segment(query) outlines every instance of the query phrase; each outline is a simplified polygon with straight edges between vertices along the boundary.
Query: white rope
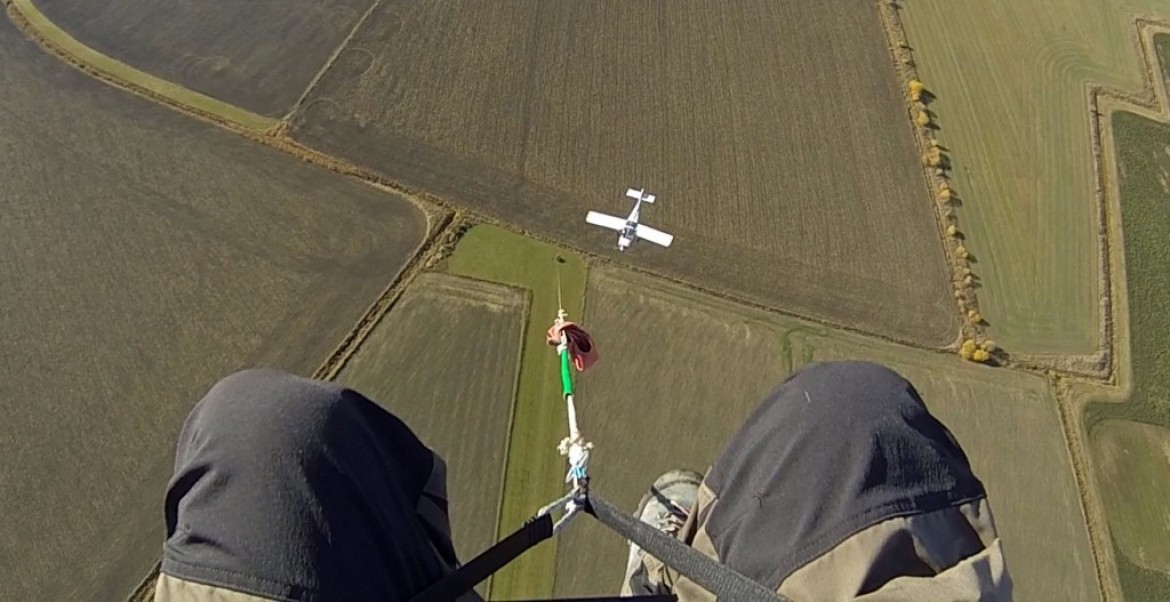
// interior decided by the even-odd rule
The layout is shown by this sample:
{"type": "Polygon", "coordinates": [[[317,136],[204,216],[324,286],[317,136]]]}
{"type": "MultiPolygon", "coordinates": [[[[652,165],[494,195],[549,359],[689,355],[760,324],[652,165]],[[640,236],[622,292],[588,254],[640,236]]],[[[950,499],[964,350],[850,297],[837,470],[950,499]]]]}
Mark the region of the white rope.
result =
{"type": "MultiPolygon", "coordinates": [[[[575,399],[570,385],[569,392],[565,394],[568,428],[568,436],[561,441],[557,447],[559,454],[566,457],[569,465],[565,480],[571,486],[568,494],[544,507],[538,515],[548,513],[556,506],[564,504],[564,514],[554,525],[554,533],[558,532],[568,521],[585,507],[588,493],[588,464],[592,443],[586,442],[580,432],[576,414],[575,399]]],[[[563,366],[564,354],[569,353],[569,339],[562,329],[556,351],[563,366]]],[[[559,308],[555,323],[558,327],[564,324],[567,314],[563,308],[559,308]]],[[[558,277],[558,298],[560,294],[558,277]]]]}
{"type": "MultiPolygon", "coordinates": [[[[587,487],[588,477],[588,466],[590,451],[594,445],[590,442],[586,442],[580,432],[576,412],[574,396],[570,391],[565,397],[569,435],[558,444],[558,450],[561,455],[567,457],[569,468],[564,482],[571,484],[574,491],[587,487]]],[[[560,335],[560,342],[556,349],[559,356],[568,352],[569,345],[568,336],[561,330],[560,335]]],[[[563,324],[567,315],[562,307],[559,311],[555,322],[558,326],[563,324]]]]}

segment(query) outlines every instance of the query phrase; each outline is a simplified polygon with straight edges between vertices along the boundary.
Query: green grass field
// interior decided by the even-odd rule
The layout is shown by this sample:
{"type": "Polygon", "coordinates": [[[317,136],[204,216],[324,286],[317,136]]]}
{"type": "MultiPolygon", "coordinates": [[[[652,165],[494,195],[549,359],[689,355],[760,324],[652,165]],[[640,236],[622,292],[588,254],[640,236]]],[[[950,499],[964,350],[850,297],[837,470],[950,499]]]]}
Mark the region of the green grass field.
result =
{"type": "Polygon", "coordinates": [[[972,268],[983,279],[979,297],[982,314],[990,322],[993,338],[1013,352],[1089,354],[1099,347],[1099,290],[1093,166],[1085,84],[1089,81],[1136,92],[1143,84],[1133,14],[1170,16],[1170,6],[1162,0],[1036,0],[1029,2],[990,0],[982,2],[905,2],[903,18],[923,83],[938,96],[931,107],[938,115],[941,142],[952,150],[955,190],[964,202],[958,214],[977,262],[972,268]]]}
{"type": "Polygon", "coordinates": [[[1108,420],[1098,424],[1093,433],[1093,450],[1100,464],[1105,498],[1109,507],[1115,509],[1112,531],[1116,544],[1130,561],[1146,569],[1164,574],[1170,573],[1170,523],[1170,510],[1165,503],[1165,493],[1170,491],[1170,430],[1157,426],[1127,421],[1108,420]]]}
{"type": "Polygon", "coordinates": [[[1131,351],[1135,388],[1129,403],[1115,407],[1111,405],[1103,417],[1128,419],[1170,427],[1170,332],[1170,281],[1165,277],[1170,261],[1170,190],[1170,126],[1128,113],[1117,113],[1113,120],[1118,156],[1123,230],[1124,234],[1131,351]]]}
{"type": "MultiPolygon", "coordinates": [[[[1015,582],[1017,600],[1091,600],[1098,596],[1093,561],[1073,473],[1053,396],[1044,380],[1028,374],[982,367],[948,355],[909,348],[741,307],[614,267],[592,267],[587,296],[587,323],[603,356],[596,368],[580,379],[582,429],[596,445],[592,467],[594,489],[607,499],[631,509],[657,474],[679,466],[704,470],[762,395],[794,369],[812,360],[867,359],[890,365],[913,382],[932,411],[954,432],[987,489],[1015,582]]],[[[625,546],[621,538],[587,520],[570,525],[558,545],[556,594],[560,596],[599,595],[616,592],[623,571],[625,546]]]]}
{"type": "MultiPolygon", "coordinates": [[[[449,259],[448,268],[450,273],[524,288],[530,292],[529,313],[521,357],[520,374],[511,428],[498,526],[499,535],[506,535],[518,528],[542,506],[564,494],[563,480],[567,466],[555,447],[567,433],[564,402],[561,397],[558,358],[545,341],[545,331],[554,321],[558,309],[557,278],[559,265],[561,297],[570,319],[580,320],[585,286],[585,265],[580,257],[564,250],[491,226],[476,226],[465,235],[449,259]],[[556,257],[562,257],[566,262],[558,263],[556,257]]],[[[495,575],[490,592],[494,599],[512,600],[546,597],[552,592],[556,544],[555,540],[541,544],[495,575]]]]}
{"type": "MultiPolygon", "coordinates": [[[[1087,406],[1086,421],[1094,447],[1097,471],[1117,551],[1120,584],[1128,597],[1139,600],[1170,598],[1170,572],[1166,565],[1165,541],[1170,541],[1170,525],[1161,519],[1170,490],[1165,464],[1157,465],[1158,453],[1165,454],[1165,430],[1161,430],[1160,446],[1152,428],[1170,429],[1170,351],[1166,343],[1170,338],[1170,282],[1165,278],[1170,259],[1170,175],[1170,126],[1128,113],[1116,113],[1113,118],[1120,182],[1122,225],[1124,234],[1133,388],[1130,398],[1122,404],[1102,403],[1087,406]],[[1124,493],[1111,490],[1114,483],[1130,487],[1124,493]]],[[[1159,38],[1164,57],[1170,54],[1170,35],[1159,38]]]]}

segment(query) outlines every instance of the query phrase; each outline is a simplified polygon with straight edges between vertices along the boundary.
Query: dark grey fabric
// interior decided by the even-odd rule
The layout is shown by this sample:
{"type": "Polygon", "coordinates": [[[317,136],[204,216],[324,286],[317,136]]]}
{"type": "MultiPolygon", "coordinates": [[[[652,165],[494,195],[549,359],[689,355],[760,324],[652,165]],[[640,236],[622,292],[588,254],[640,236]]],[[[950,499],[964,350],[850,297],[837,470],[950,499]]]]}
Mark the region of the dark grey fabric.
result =
{"type": "Polygon", "coordinates": [[[162,571],[177,577],[279,600],[298,601],[404,600],[453,570],[455,559],[446,518],[446,500],[424,492],[438,459],[401,421],[355,391],[271,370],[248,370],[223,379],[194,407],[180,435],[174,475],[166,497],[167,536],[162,571]],[[432,521],[437,514],[442,524],[429,525],[416,514],[421,505],[432,521]]]}
{"type": "MultiPolygon", "coordinates": [[[[796,569],[825,553],[856,532],[890,518],[929,512],[983,498],[985,489],[972,472],[965,455],[949,431],[930,414],[912,385],[890,369],[863,361],[811,364],[786,380],[763,401],[729,443],[704,480],[718,498],[697,517],[711,539],[721,562],[773,590],[796,569]]],[[[906,566],[905,560],[916,558],[912,551],[889,551],[895,562],[875,562],[865,585],[870,592],[898,575],[933,574],[929,566],[906,566]]]]}

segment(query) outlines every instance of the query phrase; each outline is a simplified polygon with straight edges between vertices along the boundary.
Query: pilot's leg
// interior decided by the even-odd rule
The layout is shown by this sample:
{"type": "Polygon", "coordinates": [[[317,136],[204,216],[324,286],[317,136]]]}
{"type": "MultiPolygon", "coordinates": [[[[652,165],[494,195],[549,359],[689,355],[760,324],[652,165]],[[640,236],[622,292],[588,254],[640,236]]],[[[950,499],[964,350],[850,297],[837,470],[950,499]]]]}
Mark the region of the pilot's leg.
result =
{"type": "Polygon", "coordinates": [[[166,497],[167,538],[156,600],[391,600],[408,598],[451,571],[456,561],[450,538],[445,487],[445,465],[403,422],[360,394],[331,383],[314,381],[271,370],[248,370],[223,379],[194,407],[180,435],[174,475],[166,497]]]}
{"type": "MultiPolygon", "coordinates": [[[[947,428],[931,415],[910,382],[885,367],[865,362],[835,362],[809,365],[785,381],[761,403],[729,443],[699,485],[682,472],[661,484],[660,513],[646,513],[642,519],[668,528],[675,503],[688,507],[678,537],[734,570],[793,599],[824,600],[853,599],[866,593],[892,600],[941,599],[1010,600],[1011,585],[983,486],[972,472],[966,456],[947,428]]],[[[640,593],[671,591],[688,601],[710,598],[696,584],[645,555],[642,563],[632,562],[622,591],[640,593]]]]}

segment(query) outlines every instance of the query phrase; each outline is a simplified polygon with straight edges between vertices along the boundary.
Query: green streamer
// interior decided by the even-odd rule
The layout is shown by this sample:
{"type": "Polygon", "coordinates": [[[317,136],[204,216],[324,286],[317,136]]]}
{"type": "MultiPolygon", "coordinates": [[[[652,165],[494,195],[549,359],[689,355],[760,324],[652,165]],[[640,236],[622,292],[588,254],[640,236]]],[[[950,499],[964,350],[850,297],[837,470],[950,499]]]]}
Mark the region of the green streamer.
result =
{"type": "Polygon", "coordinates": [[[569,349],[560,350],[561,362],[561,370],[562,392],[565,397],[573,395],[573,386],[570,369],[571,365],[569,349]]]}

